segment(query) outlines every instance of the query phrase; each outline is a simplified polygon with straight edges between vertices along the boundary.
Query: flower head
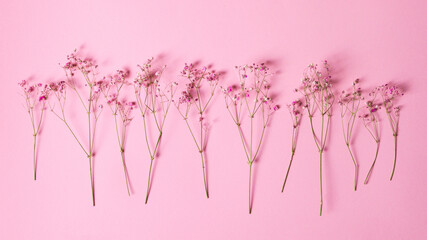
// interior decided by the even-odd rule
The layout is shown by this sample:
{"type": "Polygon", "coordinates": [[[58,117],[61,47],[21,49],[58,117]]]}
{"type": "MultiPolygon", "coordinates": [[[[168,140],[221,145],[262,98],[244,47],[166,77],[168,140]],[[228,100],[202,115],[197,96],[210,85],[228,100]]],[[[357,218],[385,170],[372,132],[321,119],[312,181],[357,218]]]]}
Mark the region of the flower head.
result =
{"type": "Polygon", "coordinates": [[[67,55],[67,62],[62,66],[69,76],[74,76],[75,72],[78,71],[82,72],[82,74],[86,75],[90,73],[93,73],[94,71],[98,66],[93,59],[89,58],[83,58],[79,56],[78,55],[76,48],[71,54],[67,55]]]}

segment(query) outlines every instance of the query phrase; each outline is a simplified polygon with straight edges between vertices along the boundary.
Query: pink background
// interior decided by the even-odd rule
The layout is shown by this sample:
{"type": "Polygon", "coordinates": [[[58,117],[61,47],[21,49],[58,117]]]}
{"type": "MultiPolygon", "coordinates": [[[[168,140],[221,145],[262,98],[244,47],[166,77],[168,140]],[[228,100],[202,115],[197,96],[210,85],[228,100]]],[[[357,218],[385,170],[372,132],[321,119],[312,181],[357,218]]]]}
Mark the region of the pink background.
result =
{"type": "MultiPolygon", "coordinates": [[[[427,239],[427,167],[425,145],[426,102],[427,74],[427,6],[425,1],[354,1],[350,4],[345,1],[240,1],[220,0],[207,2],[193,0],[173,1],[53,1],[1,1],[0,6],[0,78],[2,82],[0,98],[1,127],[0,194],[0,239],[427,239]],[[277,96],[275,101],[283,106],[295,97],[291,90],[298,85],[304,69],[309,63],[328,59],[335,70],[333,77],[338,81],[337,90],[347,88],[355,78],[361,78],[361,87],[368,88],[391,81],[401,84],[407,93],[402,100],[398,161],[394,181],[389,181],[393,158],[393,140],[391,131],[383,115],[381,120],[381,146],[377,163],[369,184],[364,186],[362,180],[366,175],[375,152],[375,144],[359,121],[356,126],[353,148],[360,166],[360,176],[357,193],[352,190],[353,166],[343,141],[338,108],[334,113],[324,165],[324,215],[319,218],[318,154],[311,135],[307,119],[303,120],[295,159],[284,195],[280,191],[290,154],[291,121],[285,108],[275,114],[267,133],[260,159],[254,165],[254,202],[252,216],[247,213],[247,180],[248,168],[238,134],[225,108],[222,96],[218,94],[211,106],[208,121],[212,124],[207,150],[210,199],[204,197],[200,159],[190,135],[175,109],[171,109],[155,170],[149,203],[145,206],[144,201],[149,159],[143,140],[142,120],[138,115],[128,129],[127,162],[134,192],[131,198],[127,196],[111,115],[105,110],[99,124],[95,170],[97,207],[91,206],[88,164],[85,156],[63,124],[49,113],[39,140],[38,181],[32,181],[32,139],[30,122],[23,108],[17,81],[31,76],[40,81],[59,80],[63,73],[57,64],[64,63],[66,54],[81,46],[97,59],[104,74],[128,65],[135,72],[137,64],[152,56],[163,56],[158,63],[169,65],[165,76],[166,80],[180,80],[177,75],[184,62],[199,61],[227,72],[219,85],[235,84],[234,65],[271,60],[271,70],[279,71],[272,83],[277,96]]],[[[82,137],[86,129],[75,120],[84,116],[79,105],[70,103],[74,126],[82,137]]]]}

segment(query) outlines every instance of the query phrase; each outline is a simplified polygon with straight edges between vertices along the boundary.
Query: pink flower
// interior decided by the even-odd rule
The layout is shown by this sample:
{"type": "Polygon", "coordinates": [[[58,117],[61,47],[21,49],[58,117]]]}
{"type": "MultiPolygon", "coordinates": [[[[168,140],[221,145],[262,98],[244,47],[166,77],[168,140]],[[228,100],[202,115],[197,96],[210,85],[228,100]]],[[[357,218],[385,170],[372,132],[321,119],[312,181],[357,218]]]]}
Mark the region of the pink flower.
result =
{"type": "Polygon", "coordinates": [[[27,81],[26,80],[23,80],[17,84],[20,85],[22,87],[26,86],[27,85],[27,81]]]}

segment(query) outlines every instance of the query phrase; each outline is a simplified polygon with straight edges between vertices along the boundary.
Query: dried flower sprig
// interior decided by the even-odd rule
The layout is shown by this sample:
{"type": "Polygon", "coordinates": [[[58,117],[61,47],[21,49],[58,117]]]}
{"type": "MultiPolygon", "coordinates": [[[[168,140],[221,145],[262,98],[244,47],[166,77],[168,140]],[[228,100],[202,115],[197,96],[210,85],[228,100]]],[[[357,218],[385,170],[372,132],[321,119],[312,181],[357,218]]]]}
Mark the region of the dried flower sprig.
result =
{"type": "Polygon", "coordinates": [[[360,102],[364,99],[361,93],[360,87],[358,87],[359,79],[355,79],[357,80],[353,81],[352,88],[350,92],[343,91],[340,97],[338,102],[340,106],[341,110],[342,129],[343,133],[344,140],[352,160],[354,165],[354,191],[358,190],[357,189],[358,165],[356,159],[355,159],[350,147],[351,143],[352,136],[354,124],[357,116],[357,114],[360,109],[360,102]]]}
{"type": "Polygon", "coordinates": [[[77,50],[74,50],[71,54],[67,56],[67,62],[63,67],[66,77],[66,81],[62,81],[58,83],[52,83],[50,87],[57,99],[60,108],[60,112],[55,111],[55,105],[51,105],[51,111],[64,123],[88,158],[90,174],[92,201],[93,206],[95,206],[95,197],[93,173],[92,164],[94,141],[97,123],[101,112],[102,112],[102,105],[97,103],[101,94],[101,81],[96,81],[97,69],[98,65],[96,65],[92,59],[86,58],[82,58],[77,55],[77,50]],[[65,85],[76,93],[87,115],[88,125],[88,145],[86,149],[70,126],[65,115],[66,91],[65,85]],[[83,98],[80,88],[75,77],[76,73],[80,73],[82,78],[84,79],[83,83],[89,92],[87,98],[83,98]]]}
{"type": "Polygon", "coordinates": [[[375,157],[367,175],[365,179],[364,184],[367,184],[377,159],[380,145],[380,140],[379,123],[377,115],[377,111],[381,108],[380,104],[375,103],[375,100],[377,93],[375,89],[373,92],[369,93],[369,97],[373,100],[366,101],[365,106],[366,112],[359,116],[363,121],[363,123],[365,127],[368,131],[376,143],[376,150],[375,157]]]}
{"type": "Polygon", "coordinates": [[[385,110],[393,133],[394,141],[394,156],[393,167],[392,172],[390,178],[390,182],[393,178],[394,174],[396,165],[397,155],[397,143],[398,129],[400,113],[400,107],[394,105],[395,100],[400,97],[404,95],[403,91],[396,86],[392,86],[385,84],[377,88],[382,98],[383,104],[385,110]]]}
{"type": "Polygon", "coordinates": [[[34,180],[36,180],[37,172],[36,174],[37,169],[36,162],[36,151],[37,137],[40,132],[41,127],[46,107],[46,102],[49,97],[50,93],[50,89],[49,89],[48,85],[44,85],[40,83],[30,85],[27,80],[23,80],[18,83],[24,93],[23,96],[25,100],[25,106],[26,110],[29,115],[31,121],[33,132],[33,170],[34,180]]]}
{"type": "Polygon", "coordinates": [[[115,74],[105,77],[101,84],[101,90],[105,98],[114,118],[116,133],[120,151],[124,174],[126,185],[127,192],[130,197],[129,178],[128,171],[126,166],[125,155],[125,150],[126,128],[130,123],[132,119],[131,114],[132,110],[136,107],[136,102],[128,101],[122,99],[120,94],[124,86],[128,85],[127,79],[129,75],[128,71],[121,70],[117,70],[115,74]],[[118,115],[120,119],[120,124],[117,119],[118,115]]]}
{"type": "Polygon", "coordinates": [[[289,110],[291,116],[292,122],[292,137],[291,156],[290,161],[287,170],[283,185],[281,191],[283,192],[285,187],[293,160],[296,148],[297,138],[302,117],[302,112],[305,107],[300,99],[293,101],[292,102],[292,103],[287,106],[289,110]]]}
{"type": "Polygon", "coordinates": [[[206,66],[199,69],[192,63],[190,65],[186,64],[180,74],[187,79],[186,89],[182,92],[178,101],[174,101],[179,113],[186,123],[186,124],[200,154],[201,158],[204,185],[206,197],[209,198],[208,188],[207,184],[204,154],[206,146],[207,129],[203,125],[207,108],[213,97],[219,80],[219,75],[215,70],[209,71],[206,66]],[[198,120],[200,124],[200,140],[198,141],[188,121],[188,119],[192,105],[199,115],[198,120]],[[202,100],[203,96],[208,99],[202,100]],[[204,84],[206,80],[208,84],[204,84]]]}
{"type": "Polygon", "coordinates": [[[332,89],[331,79],[329,66],[326,60],[323,63],[323,74],[316,64],[310,64],[304,73],[304,77],[302,80],[302,85],[299,91],[303,94],[307,107],[306,107],[314,140],[320,156],[320,216],[322,215],[323,201],[322,171],[323,151],[324,153],[328,133],[329,131],[330,120],[332,115],[332,108],[335,98],[332,89]],[[320,137],[316,134],[313,123],[313,117],[316,112],[321,116],[320,137]]]}
{"type": "Polygon", "coordinates": [[[251,186],[252,166],[258,156],[259,151],[261,147],[265,131],[272,113],[280,108],[278,105],[273,105],[272,101],[268,94],[270,87],[268,80],[268,78],[271,74],[268,67],[263,63],[259,65],[255,63],[251,65],[236,66],[236,68],[240,82],[240,86],[236,89],[232,86],[221,89],[224,94],[226,107],[232,119],[236,125],[238,130],[249,166],[249,215],[252,211],[251,186]],[[249,143],[246,143],[242,127],[242,109],[245,108],[247,116],[250,118],[250,139],[249,143]],[[254,144],[254,119],[256,116],[260,119],[262,126],[261,134],[256,144],[254,144]]]}
{"type": "Polygon", "coordinates": [[[166,66],[161,67],[161,69],[157,71],[153,70],[152,65],[153,58],[149,58],[143,65],[138,65],[141,72],[136,74],[137,76],[134,81],[136,100],[142,116],[144,125],[144,133],[148,151],[150,156],[150,163],[147,188],[145,202],[147,205],[150,189],[152,165],[158,150],[160,141],[163,135],[163,130],[166,118],[176,90],[177,83],[168,84],[163,87],[163,82],[161,82],[161,77],[166,66]],[[153,149],[150,147],[149,138],[147,131],[147,118],[151,116],[156,125],[157,133],[157,140],[153,149]]]}

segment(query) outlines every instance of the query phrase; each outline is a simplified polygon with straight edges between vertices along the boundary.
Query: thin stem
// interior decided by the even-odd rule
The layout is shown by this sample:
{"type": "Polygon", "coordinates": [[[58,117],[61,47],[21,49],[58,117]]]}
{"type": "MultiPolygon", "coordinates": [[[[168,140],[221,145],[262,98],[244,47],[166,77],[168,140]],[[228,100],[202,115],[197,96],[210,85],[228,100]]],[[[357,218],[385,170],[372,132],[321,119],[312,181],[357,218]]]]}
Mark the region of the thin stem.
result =
{"type": "Polygon", "coordinates": [[[184,118],[184,119],[189,130],[192,136],[197,148],[198,148],[199,152],[201,149],[198,144],[198,143],[188,122],[187,118],[184,118]]]}
{"type": "Polygon", "coordinates": [[[128,176],[126,166],[124,152],[123,148],[121,148],[121,154],[123,167],[124,173],[126,184],[127,191],[129,196],[130,196],[130,192],[128,180],[128,176]]]}
{"type": "Polygon", "coordinates": [[[57,115],[65,124],[70,131],[77,142],[86,155],[89,156],[89,154],[83,146],[76,136],[74,132],[69,125],[66,120],[65,120],[61,118],[57,115]]]}
{"type": "Polygon", "coordinates": [[[287,179],[289,174],[293,159],[295,152],[295,150],[292,150],[291,158],[290,161],[287,171],[284,181],[281,192],[283,193],[287,179]]]}
{"type": "Polygon", "coordinates": [[[28,98],[27,99],[27,104],[29,109],[28,113],[29,113],[33,129],[34,144],[33,149],[33,170],[34,180],[36,180],[36,169],[37,171],[36,162],[36,152],[37,136],[40,130],[41,124],[43,120],[43,118],[45,103],[43,103],[40,115],[40,118],[36,128],[35,120],[34,116],[34,112],[33,108],[34,104],[31,106],[30,106],[28,98]]]}
{"type": "Polygon", "coordinates": [[[155,147],[153,151],[152,157],[154,158],[156,155],[159,145],[160,141],[162,137],[162,128],[159,133],[158,139],[157,139],[155,147]]]}
{"type": "Polygon", "coordinates": [[[153,161],[154,158],[152,156],[151,158],[149,170],[148,180],[147,189],[146,193],[145,204],[147,204],[148,200],[150,185],[151,177],[151,173],[153,161]]]}
{"type": "Polygon", "coordinates": [[[245,143],[242,131],[240,124],[241,123],[237,123],[237,126],[239,133],[242,143],[246,156],[248,160],[248,162],[251,160],[246,148],[247,148],[246,145],[246,143],[245,143]]]}
{"type": "Polygon", "coordinates": [[[267,124],[266,126],[267,122],[265,122],[260,138],[257,148],[257,149],[254,155],[253,154],[253,158],[252,160],[253,162],[256,158],[259,152],[262,142],[265,132],[265,130],[267,126],[267,124]]]}
{"type": "Polygon", "coordinates": [[[89,156],[89,160],[90,174],[91,185],[92,197],[93,206],[95,206],[95,199],[94,186],[93,181],[92,166],[92,158],[93,157],[89,156]]]}
{"type": "Polygon", "coordinates": [[[34,180],[36,180],[36,142],[37,134],[35,134],[37,133],[33,134],[34,138],[33,155],[33,168],[34,176],[34,180]]]}
{"type": "MultiPolygon", "coordinates": [[[[124,173],[126,184],[127,191],[129,196],[130,196],[130,192],[128,180],[128,176],[126,167],[124,150],[123,141],[124,143],[124,138],[123,136],[121,141],[119,131],[118,129],[117,114],[115,111],[113,114],[114,116],[116,131],[118,143],[120,148],[120,152],[122,160],[122,162],[124,173]]],[[[122,135],[124,135],[125,131],[125,123],[123,122],[122,130],[122,135]]]]}
{"type": "Polygon", "coordinates": [[[202,164],[203,177],[205,190],[206,194],[206,197],[209,198],[208,190],[207,185],[205,171],[206,171],[204,161],[203,153],[204,149],[203,140],[203,113],[201,110],[200,115],[200,152],[202,164]]]}
{"type": "Polygon", "coordinates": [[[205,166],[204,162],[203,151],[200,152],[201,156],[202,167],[203,175],[204,184],[206,195],[206,197],[209,198],[209,194],[208,191],[206,178],[205,171],[205,166]]]}
{"type": "Polygon", "coordinates": [[[88,109],[85,104],[81,96],[75,87],[71,87],[75,92],[79,98],[81,103],[82,103],[83,106],[86,111],[88,111],[88,109]]]}
{"type": "Polygon", "coordinates": [[[394,142],[395,144],[394,149],[395,147],[394,152],[394,160],[392,173],[390,178],[390,182],[393,178],[394,174],[396,165],[397,153],[397,135],[395,132],[394,137],[394,142]]]}
{"type": "Polygon", "coordinates": [[[327,116],[327,120],[325,132],[323,140],[322,150],[324,149],[326,144],[327,138],[328,132],[329,134],[329,129],[331,117],[332,116],[328,114],[327,116]]]}
{"type": "Polygon", "coordinates": [[[251,122],[250,120],[251,124],[250,129],[251,130],[250,135],[250,158],[252,162],[254,160],[253,155],[253,144],[252,146],[253,140],[253,117],[255,116],[251,115],[250,118],[251,122]]]}
{"type": "Polygon", "coordinates": [[[214,93],[217,85],[216,83],[211,92],[211,95],[203,108],[202,111],[203,112],[205,111],[208,105],[211,101],[212,97],[213,99],[214,93]]]}
{"type": "Polygon", "coordinates": [[[312,132],[315,142],[316,145],[319,151],[320,151],[320,146],[319,146],[315,131],[314,132],[314,128],[312,120],[312,114],[311,116],[309,112],[309,116],[310,124],[312,132]]]}
{"type": "Polygon", "coordinates": [[[92,162],[92,140],[91,123],[91,119],[92,95],[92,89],[91,87],[89,98],[88,113],[88,124],[89,142],[89,158],[90,172],[91,188],[92,192],[92,196],[93,206],[95,206],[94,186],[93,181],[92,162]]]}
{"type": "Polygon", "coordinates": [[[153,151],[153,154],[150,153],[150,157],[151,157],[149,170],[148,181],[146,195],[145,204],[147,204],[149,195],[149,193],[151,178],[152,166],[154,159],[156,155],[156,152],[158,148],[159,144],[160,141],[162,136],[162,132],[160,132],[160,133],[157,140],[155,147],[153,151]]]}
{"type": "Polygon", "coordinates": [[[142,115],[143,119],[144,126],[144,130],[145,138],[147,146],[149,153],[150,156],[152,156],[151,149],[149,145],[147,130],[146,123],[145,115],[142,115]]]}
{"type": "Polygon", "coordinates": [[[351,150],[350,146],[351,136],[355,118],[355,114],[354,116],[353,112],[348,121],[347,132],[347,136],[344,130],[344,120],[343,122],[344,117],[342,115],[342,126],[344,138],[345,142],[351,157],[354,165],[354,191],[358,190],[357,189],[357,173],[358,169],[357,162],[356,162],[351,150]]]}
{"type": "Polygon", "coordinates": [[[367,184],[370,176],[372,172],[372,171],[377,159],[379,148],[379,141],[377,141],[377,145],[375,157],[371,167],[365,179],[364,184],[367,184]]]}
{"type": "MultiPolygon", "coordinates": [[[[249,162],[250,160],[250,158],[246,148],[247,148],[245,143],[241,127],[240,123],[240,119],[239,112],[237,110],[237,105],[234,104],[235,108],[236,119],[236,123],[239,133],[242,143],[246,156],[249,162]]],[[[242,106],[242,105],[243,104],[239,105],[242,106]]],[[[230,113],[231,115],[231,112],[230,113]]]]}
{"type": "Polygon", "coordinates": [[[354,164],[354,191],[358,190],[357,189],[357,174],[358,176],[357,171],[358,167],[353,155],[350,147],[348,143],[347,142],[347,147],[349,151],[349,152],[354,164]]]}
{"type": "MultiPolygon", "coordinates": [[[[149,145],[146,120],[146,113],[141,111],[143,119],[144,126],[144,130],[145,138],[150,157],[150,164],[148,177],[146,195],[145,204],[147,204],[150,191],[151,178],[152,170],[153,163],[156,156],[157,151],[159,148],[159,144],[162,137],[164,124],[167,116],[173,95],[172,87],[171,90],[171,98],[167,100],[169,101],[165,107],[163,100],[163,98],[160,94],[160,101],[163,117],[156,115],[156,107],[157,103],[156,102],[158,95],[154,94],[157,88],[157,84],[151,87],[150,93],[146,87],[146,93],[144,103],[146,109],[150,109],[157,127],[159,134],[155,145],[153,150],[151,151],[150,145],[149,145]],[[148,105],[148,98],[151,97],[151,102],[152,110],[148,105]],[[159,120],[156,118],[159,117],[159,120]]],[[[191,133],[191,128],[190,131],[191,133]]]]}
{"type": "Polygon", "coordinates": [[[252,166],[252,162],[250,162],[249,165],[249,213],[250,215],[252,210],[251,197],[251,174],[252,166]]]}
{"type": "Polygon", "coordinates": [[[320,216],[322,216],[323,201],[323,197],[322,180],[322,160],[323,150],[321,150],[320,153],[320,216]]]}

